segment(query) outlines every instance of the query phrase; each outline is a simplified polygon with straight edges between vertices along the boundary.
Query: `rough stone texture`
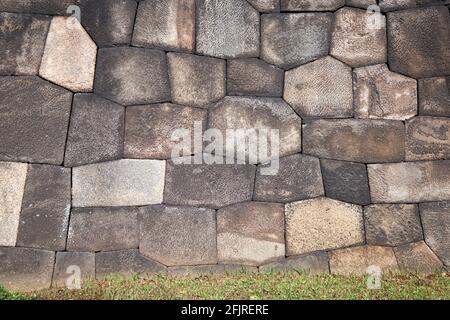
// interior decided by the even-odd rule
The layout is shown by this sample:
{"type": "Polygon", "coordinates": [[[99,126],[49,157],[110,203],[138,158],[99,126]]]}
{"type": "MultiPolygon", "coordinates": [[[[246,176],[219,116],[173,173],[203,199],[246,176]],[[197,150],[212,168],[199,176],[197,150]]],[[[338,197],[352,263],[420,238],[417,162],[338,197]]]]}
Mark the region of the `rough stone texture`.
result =
{"type": "Polygon", "coordinates": [[[286,217],[286,253],[288,256],[301,254],[315,251],[332,249],[364,243],[364,232],[362,208],[359,206],[338,201],[326,198],[316,198],[316,199],[294,202],[286,205],[285,213],[286,217]]]}
{"type": "Polygon", "coordinates": [[[259,14],[247,1],[239,0],[198,0],[196,4],[197,6],[196,29],[196,51],[201,54],[223,58],[256,57],[259,55],[259,41],[260,27],[259,14]]]}
{"type": "Polygon", "coordinates": [[[380,8],[383,12],[387,12],[396,10],[400,10],[415,7],[417,2],[419,2],[416,0],[380,0],[379,3],[380,8]]]}
{"type": "Polygon", "coordinates": [[[281,0],[281,10],[284,11],[334,11],[341,7],[345,5],[345,0],[281,0]]]}
{"type": "MultiPolygon", "coordinates": [[[[206,128],[207,111],[196,108],[186,107],[173,104],[159,104],[155,105],[135,106],[127,107],[126,116],[125,148],[124,152],[126,158],[142,158],[165,159],[171,158],[174,146],[180,142],[176,139],[172,140],[172,135],[176,130],[181,128],[189,130],[192,142],[194,138],[195,122],[202,122],[202,128],[206,128]]],[[[193,146],[189,150],[194,153],[193,146]]]]}
{"type": "Polygon", "coordinates": [[[57,252],[56,256],[56,260],[52,283],[52,287],[63,287],[72,286],[73,284],[70,277],[74,275],[75,267],[79,268],[81,281],[81,286],[83,286],[83,282],[87,280],[91,280],[95,279],[95,253],[79,252],[57,252]]]}
{"type": "Polygon", "coordinates": [[[4,49],[0,53],[0,75],[35,75],[38,73],[40,64],[44,49],[47,34],[50,24],[51,18],[47,16],[31,15],[22,15],[11,13],[2,12],[0,15],[0,34],[2,35],[0,39],[0,47],[4,49]]]}
{"type": "Polygon", "coordinates": [[[388,13],[387,17],[389,64],[392,71],[398,72],[416,78],[424,78],[450,74],[450,16],[448,8],[443,7],[433,7],[400,11],[388,13]]]}
{"type": "Polygon", "coordinates": [[[329,273],[329,267],[328,256],[326,252],[320,252],[307,255],[300,256],[290,257],[282,261],[277,262],[273,262],[259,267],[259,272],[304,272],[313,274],[320,273],[329,273]]]}
{"type": "Polygon", "coordinates": [[[256,168],[252,165],[244,165],[236,164],[232,165],[220,164],[176,164],[168,160],[167,165],[164,198],[164,202],[168,204],[197,206],[197,205],[217,208],[240,202],[248,201],[252,199],[254,183],[254,179],[256,168]]]}
{"type": "Polygon", "coordinates": [[[179,53],[169,53],[168,58],[172,100],[175,103],[196,107],[200,107],[207,108],[209,104],[218,100],[225,96],[226,90],[226,62],[219,59],[179,53]]]}
{"type": "Polygon", "coordinates": [[[369,163],[380,162],[389,162],[402,161],[404,158],[404,141],[405,131],[403,123],[399,121],[379,120],[351,119],[345,119],[343,120],[317,120],[305,124],[303,128],[303,153],[310,154],[322,158],[330,158],[338,160],[352,161],[369,163]]]}
{"type": "Polygon", "coordinates": [[[426,242],[421,241],[416,243],[408,244],[393,249],[395,253],[397,259],[400,270],[406,272],[414,272],[425,273],[429,274],[434,273],[443,269],[443,264],[433,252],[425,243],[426,242]]]}
{"type": "Polygon", "coordinates": [[[103,48],[98,51],[97,67],[94,88],[95,93],[105,97],[123,105],[141,104],[162,102],[170,100],[170,88],[167,70],[166,56],[163,51],[149,49],[123,47],[119,48],[103,48]]]}
{"type": "Polygon", "coordinates": [[[262,96],[266,96],[281,97],[283,93],[284,71],[259,59],[250,58],[248,59],[238,59],[228,60],[227,73],[227,91],[228,95],[239,95],[262,96]]]}
{"type": "Polygon", "coordinates": [[[55,256],[55,252],[25,248],[0,248],[0,284],[7,289],[17,291],[28,291],[49,288],[52,280],[53,267],[55,256]]]}
{"type": "Polygon", "coordinates": [[[441,116],[445,116],[450,117],[450,77],[439,77],[435,78],[421,79],[418,81],[419,103],[419,115],[441,116]]]}
{"type": "Polygon", "coordinates": [[[170,276],[180,277],[193,276],[216,275],[220,275],[241,273],[245,274],[258,272],[258,268],[253,266],[228,264],[218,264],[214,265],[187,266],[175,267],[169,267],[168,270],[170,276]]]}
{"type": "Polygon", "coordinates": [[[376,246],[362,246],[360,247],[356,247],[337,250],[330,253],[330,267],[331,273],[349,275],[349,274],[362,275],[366,274],[369,267],[374,266],[381,268],[382,272],[385,273],[391,271],[398,271],[398,266],[395,255],[392,248],[376,246]]]}
{"type": "Polygon", "coordinates": [[[374,245],[397,246],[418,241],[423,239],[423,235],[419,213],[417,205],[409,204],[376,204],[364,208],[364,212],[366,239],[368,244],[374,245]]]}
{"type": "Polygon", "coordinates": [[[377,29],[372,29],[368,21],[371,14],[364,10],[352,8],[343,8],[335,13],[336,20],[331,42],[330,54],[340,60],[353,67],[358,67],[373,64],[383,63],[387,61],[386,32],[385,17],[381,15],[382,21],[382,27],[377,29]]]}
{"type": "Polygon", "coordinates": [[[17,246],[38,248],[48,250],[56,251],[65,249],[67,232],[70,213],[71,201],[71,169],[55,166],[33,164],[29,166],[22,204],[22,208],[17,238],[17,246]]]}
{"type": "Polygon", "coordinates": [[[35,13],[42,14],[63,15],[67,15],[67,10],[70,5],[78,5],[80,2],[80,0],[38,0],[40,1],[32,0],[0,0],[0,11],[16,12],[23,13],[35,13]]]}
{"type": "Polygon", "coordinates": [[[125,111],[124,107],[102,98],[93,94],[76,94],[74,97],[67,143],[65,155],[64,165],[70,167],[104,161],[120,159],[123,155],[124,125],[124,117],[125,111]]]}
{"type": "Polygon", "coordinates": [[[69,228],[67,246],[67,251],[87,251],[91,252],[100,251],[106,251],[126,249],[138,248],[139,244],[138,225],[138,209],[130,207],[128,208],[74,208],[72,211],[69,228]]]}
{"type": "Polygon", "coordinates": [[[429,162],[416,162],[388,164],[378,164],[368,165],[368,174],[372,200],[374,203],[385,202],[390,202],[394,203],[401,202],[408,202],[410,203],[446,200],[450,198],[450,161],[431,161],[429,162]]]}
{"type": "Polygon", "coordinates": [[[176,51],[178,50],[192,52],[195,46],[195,0],[169,0],[165,1],[155,0],[147,0],[139,4],[133,36],[132,44],[135,46],[152,47],[160,48],[165,50],[176,51]]]}
{"type": "Polygon", "coordinates": [[[28,165],[24,163],[18,163],[0,162],[0,246],[15,246],[17,237],[21,209],[23,196],[27,173],[28,165]]]}
{"type": "Polygon", "coordinates": [[[321,159],[321,169],[325,191],[325,195],[330,198],[360,205],[366,205],[371,203],[369,186],[366,166],[364,164],[344,161],[321,159]]]}
{"type": "Polygon", "coordinates": [[[40,76],[48,80],[75,92],[85,92],[92,91],[94,79],[97,49],[96,45],[80,24],[76,18],[53,17],[48,33],[39,73],[40,76]]]}
{"type": "Polygon", "coordinates": [[[73,199],[73,206],[78,207],[111,206],[135,206],[161,203],[163,198],[165,170],[165,161],[153,160],[121,160],[117,161],[95,164],[79,167],[73,169],[73,185],[72,189],[73,199]]]}
{"type": "Polygon", "coordinates": [[[286,72],[286,77],[284,94],[284,98],[296,111],[301,117],[322,117],[341,118],[353,116],[353,107],[352,72],[351,68],[339,61],[329,56],[328,56],[286,72]]]}
{"type": "Polygon", "coordinates": [[[72,100],[72,94],[66,90],[36,77],[0,77],[0,160],[13,161],[28,161],[38,163],[61,164],[63,161],[65,144],[72,100]]]}
{"type": "Polygon", "coordinates": [[[254,8],[260,12],[270,12],[279,11],[280,9],[280,4],[279,0],[247,0],[254,8]]]}
{"type": "Polygon", "coordinates": [[[347,6],[357,7],[361,8],[366,9],[371,5],[377,5],[377,0],[347,0],[345,1],[347,6]]]}
{"type": "Polygon", "coordinates": [[[405,156],[407,161],[427,160],[450,159],[450,118],[420,117],[416,117],[406,122],[406,135],[405,156]]]}
{"type": "Polygon", "coordinates": [[[141,207],[139,216],[140,228],[140,240],[139,249],[142,254],[167,266],[177,266],[207,264],[212,264],[217,263],[216,228],[216,214],[214,210],[202,208],[161,206],[141,207]]]}
{"type": "Polygon", "coordinates": [[[450,266],[450,200],[445,202],[429,203],[420,204],[420,213],[425,237],[425,241],[428,245],[439,257],[443,261],[445,265],[450,266]]]}
{"type": "Polygon", "coordinates": [[[334,18],[332,13],[300,13],[296,14],[271,14],[263,15],[261,19],[261,58],[270,63],[286,69],[289,69],[314,60],[320,57],[328,54],[330,38],[334,18]]]}
{"type": "Polygon", "coordinates": [[[221,209],[217,213],[217,242],[218,258],[220,262],[242,264],[259,265],[285,256],[284,221],[284,208],[282,204],[255,202],[246,202],[248,203],[237,204],[221,209]]]}
{"type": "Polygon", "coordinates": [[[261,166],[258,167],[256,178],[254,196],[254,200],[281,202],[283,203],[312,198],[325,195],[323,185],[319,159],[310,156],[298,154],[280,158],[279,169],[276,175],[261,175],[261,166]]]}
{"type": "Polygon", "coordinates": [[[354,70],[354,98],[355,116],[359,118],[402,120],[409,119],[417,114],[417,84],[416,80],[391,72],[385,64],[377,65],[360,68],[354,70]]]}

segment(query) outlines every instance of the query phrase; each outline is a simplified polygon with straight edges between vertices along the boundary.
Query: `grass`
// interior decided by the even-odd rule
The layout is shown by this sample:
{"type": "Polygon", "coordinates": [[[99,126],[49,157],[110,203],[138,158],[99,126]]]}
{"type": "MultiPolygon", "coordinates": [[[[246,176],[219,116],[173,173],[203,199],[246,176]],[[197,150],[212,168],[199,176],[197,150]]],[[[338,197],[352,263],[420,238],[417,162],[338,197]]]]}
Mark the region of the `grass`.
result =
{"type": "Polygon", "coordinates": [[[103,280],[90,281],[84,284],[81,290],[73,290],[53,288],[26,294],[12,293],[0,288],[0,299],[40,299],[53,300],[80,299],[87,300],[120,299],[150,299],[154,300],[165,299],[210,299],[214,300],[231,299],[241,299],[245,300],[260,299],[294,300],[301,299],[394,299],[398,300],[425,299],[450,299],[450,273],[440,273],[428,276],[412,274],[392,274],[384,276],[381,285],[381,289],[367,289],[366,277],[360,276],[317,275],[270,273],[251,274],[247,272],[227,275],[193,276],[178,277],[158,275],[147,278],[137,276],[129,277],[110,277],[103,280]]]}

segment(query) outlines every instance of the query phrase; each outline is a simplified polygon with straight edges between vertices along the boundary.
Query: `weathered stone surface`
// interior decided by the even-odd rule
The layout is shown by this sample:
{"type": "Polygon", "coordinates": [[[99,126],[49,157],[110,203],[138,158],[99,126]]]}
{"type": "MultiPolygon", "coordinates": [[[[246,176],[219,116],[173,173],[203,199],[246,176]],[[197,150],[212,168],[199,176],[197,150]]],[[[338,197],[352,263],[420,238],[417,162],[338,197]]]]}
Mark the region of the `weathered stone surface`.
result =
{"type": "Polygon", "coordinates": [[[25,248],[0,248],[0,284],[7,289],[18,291],[28,291],[49,288],[51,284],[55,254],[54,252],[48,251],[25,248]]]}
{"type": "Polygon", "coordinates": [[[260,201],[289,202],[322,196],[324,195],[324,190],[319,159],[309,156],[300,154],[296,154],[279,159],[279,171],[274,175],[263,175],[261,172],[262,165],[258,167],[256,177],[254,199],[260,201]]]}
{"type": "Polygon", "coordinates": [[[238,59],[228,60],[227,73],[227,91],[228,95],[239,95],[262,96],[266,96],[281,97],[283,92],[284,71],[274,66],[268,64],[262,60],[253,58],[247,59],[238,59]]]}
{"type": "MultiPolygon", "coordinates": [[[[125,157],[130,158],[140,158],[167,159],[171,158],[173,147],[180,141],[172,140],[172,135],[176,130],[181,128],[190,130],[192,142],[194,137],[195,122],[201,122],[203,129],[206,125],[207,111],[196,108],[186,107],[173,104],[157,104],[155,105],[135,106],[127,107],[126,117],[125,148],[125,157]]],[[[192,146],[191,153],[194,153],[192,146]]]]}
{"type": "Polygon", "coordinates": [[[70,5],[78,5],[81,0],[38,0],[40,1],[32,0],[0,0],[0,11],[27,13],[49,14],[56,15],[68,15],[67,10],[70,5]]]}
{"type": "Polygon", "coordinates": [[[404,125],[401,121],[378,120],[352,119],[346,119],[342,120],[317,120],[305,124],[303,128],[303,153],[310,154],[322,158],[370,163],[379,162],[389,162],[402,161],[404,158],[404,139],[405,133],[404,125]]]}
{"type": "Polygon", "coordinates": [[[382,11],[387,12],[397,10],[401,10],[414,7],[416,6],[417,0],[379,0],[379,5],[382,11]]]}
{"type": "Polygon", "coordinates": [[[325,193],[327,197],[346,202],[362,205],[366,205],[371,203],[369,186],[366,166],[364,164],[344,161],[321,159],[321,170],[323,178],[325,193]]]}
{"type": "Polygon", "coordinates": [[[53,17],[48,33],[45,48],[40,67],[39,75],[48,80],[75,92],[87,92],[92,91],[93,86],[97,51],[96,45],[80,24],[76,18],[53,17]]]}
{"type": "Polygon", "coordinates": [[[392,248],[388,247],[372,246],[363,246],[359,247],[355,247],[337,250],[330,253],[330,267],[331,273],[348,275],[351,274],[358,275],[363,275],[367,273],[369,267],[375,266],[381,268],[382,272],[396,271],[398,270],[398,266],[395,255],[392,248]]]}
{"type": "Polygon", "coordinates": [[[132,249],[128,250],[122,250],[96,253],[95,261],[96,265],[96,277],[99,278],[111,275],[115,275],[119,274],[127,276],[138,274],[144,276],[148,274],[162,273],[163,274],[167,272],[167,268],[159,263],[146,258],[141,255],[137,249],[132,249]]]}
{"type": "Polygon", "coordinates": [[[27,15],[2,12],[0,15],[0,34],[2,35],[0,39],[0,47],[4,49],[0,53],[0,75],[34,75],[38,73],[41,60],[44,50],[45,42],[50,23],[51,18],[47,16],[33,15],[27,15]]]}
{"type": "Polygon", "coordinates": [[[443,261],[445,265],[450,266],[450,201],[444,201],[446,202],[426,203],[420,204],[420,213],[425,237],[425,241],[428,245],[439,257],[443,261]]]}
{"type": "Polygon", "coordinates": [[[329,56],[310,63],[288,71],[287,70],[285,83],[284,98],[296,111],[301,117],[330,117],[334,118],[349,117],[353,117],[353,107],[352,72],[351,68],[339,61],[329,56]]]}
{"type": "Polygon", "coordinates": [[[359,206],[338,201],[326,198],[316,198],[316,199],[294,202],[286,205],[285,209],[286,221],[286,252],[288,256],[295,255],[322,250],[332,249],[364,243],[364,232],[362,208],[359,206]]]}
{"type": "MultiPolygon", "coordinates": [[[[299,152],[301,151],[301,119],[282,99],[276,98],[226,97],[210,108],[208,122],[208,128],[219,129],[223,136],[228,139],[226,129],[245,129],[240,132],[236,132],[236,139],[239,143],[244,144],[243,139],[250,136],[253,132],[261,134],[261,130],[265,129],[272,130],[279,130],[279,155],[283,156],[299,152]]],[[[250,142],[245,143],[245,157],[250,156],[250,163],[263,163],[274,156],[271,152],[271,146],[268,147],[267,155],[261,154],[258,156],[259,151],[249,147],[255,144],[250,142]]],[[[215,150],[216,154],[222,155],[227,153],[235,155],[233,144],[226,143],[223,151],[221,146],[219,146],[220,150],[215,150]]],[[[243,156],[238,154],[237,158],[242,160],[243,156]]],[[[275,143],[270,136],[269,141],[275,143]]],[[[263,140],[258,137],[258,141],[263,140]]]]}
{"type": "Polygon", "coordinates": [[[322,56],[326,56],[328,53],[333,21],[333,14],[329,13],[298,13],[294,14],[271,14],[263,15],[261,19],[261,58],[271,64],[287,69],[312,61],[322,56]]]}
{"type": "Polygon", "coordinates": [[[140,240],[139,249],[142,254],[167,266],[177,266],[207,264],[212,264],[217,263],[216,228],[216,214],[214,210],[202,208],[184,207],[173,207],[160,205],[141,208],[139,217],[140,225],[140,240]]]}
{"type": "Polygon", "coordinates": [[[280,4],[279,0],[247,0],[254,8],[260,12],[270,12],[279,11],[280,9],[280,4]]]}
{"type": "Polygon", "coordinates": [[[17,238],[17,246],[38,248],[52,251],[65,250],[67,232],[70,213],[71,199],[71,169],[55,166],[33,164],[29,166],[23,199],[17,238]]]}
{"type": "Polygon", "coordinates": [[[66,147],[64,165],[69,167],[104,161],[120,159],[123,155],[124,125],[124,117],[125,111],[124,107],[102,98],[93,94],[76,94],[74,97],[69,130],[69,134],[66,147]]]}
{"type": "Polygon", "coordinates": [[[281,10],[284,11],[334,11],[341,7],[345,5],[345,0],[281,0],[281,10]]]}
{"type": "Polygon", "coordinates": [[[17,237],[21,209],[23,196],[27,173],[28,165],[24,163],[18,163],[0,162],[0,246],[15,246],[17,237]]]}
{"type": "Polygon", "coordinates": [[[37,77],[0,77],[0,159],[8,161],[27,161],[40,163],[59,164],[63,162],[65,144],[72,100],[72,93],[37,77]]]}
{"type": "Polygon", "coordinates": [[[259,14],[247,1],[237,0],[197,0],[197,7],[196,30],[196,48],[197,52],[205,55],[214,56],[222,58],[255,57],[259,56],[259,35],[260,33],[259,14]]]}
{"type": "Polygon", "coordinates": [[[393,12],[387,14],[389,65],[392,71],[398,72],[416,78],[424,78],[450,74],[450,16],[448,8],[442,6],[399,11],[393,12]]]}
{"type": "Polygon", "coordinates": [[[163,198],[165,170],[165,161],[153,160],[121,160],[117,161],[95,164],[73,168],[73,206],[78,207],[113,206],[135,206],[161,203],[163,198]]]}
{"type": "Polygon", "coordinates": [[[395,248],[394,249],[395,254],[397,259],[400,270],[407,272],[414,272],[425,273],[430,274],[439,271],[443,270],[443,264],[428,246],[422,240],[420,242],[409,244],[395,248]]]}
{"type": "Polygon", "coordinates": [[[382,27],[373,30],[368,22],[371,13],[366,10],[362,10],[354,8],[343,8],[335,13],[336,20],[331,42],[330,54],[340,60],[353,67],[358,67],[366,65],[382,63],[386,62],[387,58],[386,33],[385,16],[380,16],[382,27]]]}
{"type": "Polygon", "coordinates": [[[405,120],[417,115],[417,83],[414,79],[389,71],[387,65],[382,64],[355,69],[353,74],[354,84],[354,98],[355,116],[359,118],[387,119],[396,120],[405,120]]]}
{"type": "Polygon", "coordinates": [[[318,273],[329,273],[328,256],[326,252],[321,252],[300,256],[296,256],[290,257],[282,261],[277,262],[273,262],[259,267],[259,272],[302,272],[315,274],[318,273]]]}
{"type": "Polygon", "coordinates": [[[427,162],[416,162],[388,164],[378,164],[368,165],[368,174],[372,200],[374,203],[385,202],[406,202],[410,203],[446,200],[450,198],[450,161],[431,161],[427,162]]]}
{"type": "Polygon", "coordinates": [[[192,276],[211,275],[215,275],[251,273],[257,273],[259,268],[252,266],[245,265],[225,264],[216,264],[214,265],[186,266],[176,267],[169,267],[168,271],[171,276],[180,277],[192,276]]]}
{"type": "Polygon", "coordinates": [[[154,0],[147,0],[139,4],[133,36],[133,46],[154,47],[172,51],[184,51],[193,52],[195,45],[195,0],[170,0],[166,1],[154,0]]]}
{"type": "Polygon", "coordinates": [[[226,62],[219,59],[179,53],[168,53],[169,73],[171,86],[172,102],[190,106],[207,108],[209,104],[218,100],[225,96],[226,90],[226,62]]]}
{"type": "Polygon", "coordinates": [[[377,5],[377,0],[346,0],[346,5],[348,6],[357,7],[361,8],[366,9],[371,5],[377,5]]]}
{"type": "Polygon", "coordinates": [[[87,280],[91,280],[95,279],[95,253],[79,252],[57,252],[56,256],[56,260],[55,269],[53,275],[52,286],[61,287],[67,287],[71,288],[74,284],[71,280],[74,270],[78,271],[78,269],[74,269],[74,267],[79,268],[80,274],[80,285],[83,286],[83,282],[87,280]]]}
{"type": "Polygon", "coordinates": [[[94,86],[94,92],[123,105],[141,104],[162,102],[170,100],[170,88],[167,70],[166,58],[163,51],[148,49],[123,47],[119,48],[103,48],[98,51],[97,68],[94,86]]]}
{"type": "Polygon", "coordinates": [[[218,258],[220,262],[255,265],[259,265],[285,256],[284,221],[284,209],[283,204],[255,202],[248,202],[230,206],[219,210],[217,213],[217,242],[218,258]]]}
{"type": "Polygon", "coordinates": [[[409,204],[376,204],[364,208],[364,212],[366,239],[368,244],[375,245],[397,246],[418,241],[423,239],[422,228],[417,205],[409,204]]]}
{"type": "Polygon", "coordinates": [[[441,116],[445,116],[450,117],[450,77],[439,77],[435,78],[421,79],[418,81],[419,103],[419,115],[441,116]]]}
{"type": "Polygon", "coordinates": [[[87,251],[91,252],[100,251],[106,251],[126,249],[138,248],[139,244],[138,225],[138,208],[129,207],[127,208],[73,208],[70,221],[67,244],[67,251],[87,251]]]}
{"type": "Polygon", "coordinates": [[[405,156],[407,161],[426,160],[450,159],[450,118],[424,117],[416,117],[406,122],[406,135],[405,156]]]}
{"type": "Polygon", "coordinates": [[[190,205],[195,206],[200,205],[217,208],[240,202],[249,201],[252,199],[256,167],[252,165],[244,165],[236,164],[232,165],[222,164],[176,164],[168,160],[167,165],[164,198],[164,202],[168,204],[183,205],[190,205]]]}

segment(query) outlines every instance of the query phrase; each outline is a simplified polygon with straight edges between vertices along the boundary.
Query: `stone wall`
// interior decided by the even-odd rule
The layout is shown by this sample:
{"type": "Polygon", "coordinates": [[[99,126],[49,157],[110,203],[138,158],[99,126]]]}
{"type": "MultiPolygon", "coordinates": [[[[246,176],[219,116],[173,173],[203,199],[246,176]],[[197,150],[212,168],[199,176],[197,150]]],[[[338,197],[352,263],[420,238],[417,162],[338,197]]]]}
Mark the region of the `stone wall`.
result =
{"type": "MultiPolygon", "coordinates": [[[[391,1],[357,0],[107,0],[0,0],[0,285],[25,290],[65,284],[75,267],[80,269],[82,279],[117,273],[204,273],[234,271],[302,270],[311,272],[364,273],[372,266],[387,270],[430,272],[450,267],[450,1],[424,0],[391,1]],[[264,175],[265,161],[241,163],[181,164],[171,155],[177,144],[172,135],[179,128],[187,128],[189,137],[210,128],[223,133],[228,129],[275,128],[279,134],[279,167],[275,175],[264,175]],[[376,4],[381,15],[366,9],[376,4]],[[67,14],[79,12],[81,22],[67,14]]],[[[212,158],[208,150],[188,147],[187,154],[195,159],[212,158]]],[[[213,150],[215,159],[229,152],[226,148],[213,150]]]]}

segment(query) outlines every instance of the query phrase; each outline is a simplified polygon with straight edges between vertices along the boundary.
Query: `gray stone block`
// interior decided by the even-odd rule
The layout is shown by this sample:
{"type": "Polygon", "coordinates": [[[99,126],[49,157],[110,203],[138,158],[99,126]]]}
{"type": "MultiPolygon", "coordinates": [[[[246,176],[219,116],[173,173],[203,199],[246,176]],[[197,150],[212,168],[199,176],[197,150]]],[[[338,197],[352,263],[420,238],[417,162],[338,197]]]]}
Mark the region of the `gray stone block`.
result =
{"type": "Polygon", "coordinates": [[[394,252],[396,256],[400,270],[404,272],[415,272],[427,274],[432,274],[443,270],[443,264],[428,246],[421,240],[420,242],[408,244],[398,247],[394,248],[394,252]]]}
{"type": "Polygon", "coordinates": [[[171,276],[179,277],[194,276],[223,275],[230,274],[253,273],[258,273],[258,268],[256,267],[243,265],[225,264],[217,264],[213,265],[188,266],[174,267],[169,267],[168,271],[171,276]]]}
{"type": "Polygon", "coordinates": [[[346,0],[346,4],[347,6],[363,8],[363,9],[367,9],[370,5],[377,5],[377,0],[346,0]]]}
{"type": "Polygon", "coordinates": [[[272,12],[279,11],[280,9],[280,4],[279,0],[247,0],[254,8],[260,12],[272,12]]]}
{"type": "Polygon", "coordinates": [[[301,256],[293,256],[285,259],[281,261],[270,263],[259,267],[259,272],[290,272],[307,273],[314,274],[325,273],[329,273],[329,267],[328,254],[325,252],[319,252],[301,256]]]}
{"type": "Polygon", "coordinates": [[[0,0],[0,11],[26,13],[48,14],[53,15],[68,15],[67,10],[70,5],[79,5],[80,0],[38,0],[40,1],[32,0],[0,0]]]}
{"type": "Polygon", "coordinates": [[[73,276],[80,276],[80,284],[83,288],[83,282],[95,279],[95,253],[79,252],[57,252],[56,259],[55,269],[53,274],[52,287],[67,287],[72,288],[75,284],[72,279],[73,276]]]}
{"type": "Polygon", "coordinates": [[[345,5],[345,0],[281,0],[281,10],[284,11],[334,11],[341,7],[345,5]]]}
{"type": "Polygon", "coordinates": [[[423,79],[418,80],[419,105],[419,115],[441,116],[445,116],[450,117],[450,76],[448,77],[442,77],[423,79]]]}

